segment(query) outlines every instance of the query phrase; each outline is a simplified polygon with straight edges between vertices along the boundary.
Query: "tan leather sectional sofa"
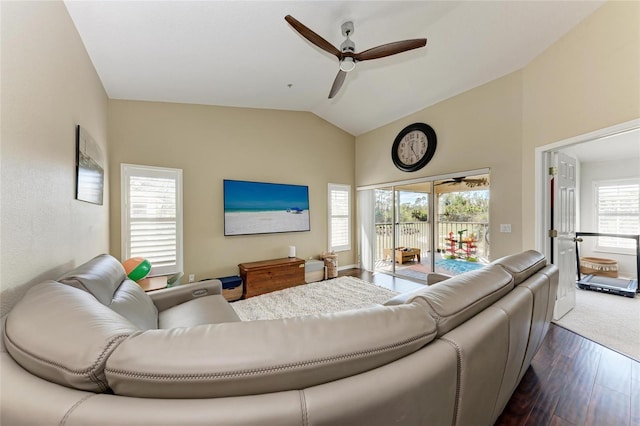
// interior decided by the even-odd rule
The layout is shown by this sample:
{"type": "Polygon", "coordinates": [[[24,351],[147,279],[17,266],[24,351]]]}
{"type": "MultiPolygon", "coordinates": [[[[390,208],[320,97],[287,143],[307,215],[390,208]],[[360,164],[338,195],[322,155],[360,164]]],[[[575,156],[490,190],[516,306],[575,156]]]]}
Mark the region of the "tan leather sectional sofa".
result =
{"type": "Polygon", "coordinates": [[[188,425],[491,425],[502,411],[545,336],[553,310],[558,277],[557,269],[534,250],[497,260],[487,267],[438,282],[414,293],[401,295],[380,306],[345,312],[276,320],[242,322],[222,296],[219,283],[184,285],[147,294],[127,278],[118,260],[103,254],[56,280],[34,285],[3,319],[4,346],[0,349],[2,390],[0,397],[2,425],[188,425]]]}

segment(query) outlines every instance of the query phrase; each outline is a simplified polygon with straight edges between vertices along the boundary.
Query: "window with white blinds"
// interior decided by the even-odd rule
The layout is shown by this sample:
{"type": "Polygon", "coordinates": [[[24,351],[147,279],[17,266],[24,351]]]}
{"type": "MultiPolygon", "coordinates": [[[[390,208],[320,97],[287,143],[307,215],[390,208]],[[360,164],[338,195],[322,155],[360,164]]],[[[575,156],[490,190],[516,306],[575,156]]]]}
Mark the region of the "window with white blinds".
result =
{"type": "Polygon", "coordinates": [[[174,274],[182,271],[182,170],[178,169],[122,164],[121,169],[122,193],[122,254],[123,260],[133,257],[142,257],[148,259],[152,266],[150,275],[174,274]]]}
{"type": "Polygon", "coordinates": [[[346,251],[351,249],[351,188],[349,185],[329,184],[328,187],[329,200],[328,198],[329,220],[329,247],[330,251],[346,251]]]}
{"type": "MultiPolygon", "coordinates": [[[[596,216],[597,232],[602,233],[629,234],[640,234],[640,180],[636,179],[628,180],[604,181],[595,183],[596,216]]],[[[629,239],[606,237],[598,237],[596,249],[607,251],[635,252],[635,240],[629,239]]]]}

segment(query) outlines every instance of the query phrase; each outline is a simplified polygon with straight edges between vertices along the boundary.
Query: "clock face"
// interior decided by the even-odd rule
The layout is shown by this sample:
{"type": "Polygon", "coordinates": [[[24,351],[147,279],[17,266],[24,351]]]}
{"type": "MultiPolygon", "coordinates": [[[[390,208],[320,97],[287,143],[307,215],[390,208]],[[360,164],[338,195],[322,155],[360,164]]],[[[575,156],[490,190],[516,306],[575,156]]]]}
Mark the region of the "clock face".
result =
{"type": "Polygon", "coordinates": [[[405,135],[401,140],[397,148],[399,161],[407,165],[413,165],[419,162],[419,160],[423,158],[427,151],[428,142],[425,134],[418,130],[414,130],[405,135]]]}
{"type": "Polygon", "coordinates": [[[436,147],[436,137],[435,132],[429,125],[422,123],[415,123],[402,130],[395,139],[392,149],[392,159],[394,163],[400,170],[407,171],[415,171],[420,169],[426,165],[434,155],[436,147]]]}

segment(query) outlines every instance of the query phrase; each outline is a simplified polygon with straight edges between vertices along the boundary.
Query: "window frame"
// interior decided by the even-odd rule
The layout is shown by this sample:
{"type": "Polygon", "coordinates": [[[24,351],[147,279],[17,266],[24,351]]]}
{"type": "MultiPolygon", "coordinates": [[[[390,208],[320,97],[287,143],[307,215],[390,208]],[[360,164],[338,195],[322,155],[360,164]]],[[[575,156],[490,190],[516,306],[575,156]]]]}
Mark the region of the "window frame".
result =
{"type": "Polygon", "coordinates": [[[129,202],[129,187],[130,177],[169,178],[175,179],[176,185],[176,215],[175,219],[176,227],[176,260],[175,265],[156,267],[152,266],[149,276],[158,276],[175,274],[183,271],[183,170],[174,168],[161,167],[121,163],[121,210],[121,256],[123,261],[131,257],[130,246],[130,220],[128,208],[129,202]]]}
{"type": "Polygon", "coordinates": [[[350,251],[352,248],[352,213],[353,209],[351,185],[345,184],[328,183],[328,243],[329,251],[334,252],[339,252],[350,251]],[[332,224],[334,218],[347,218],[347,244],[333,246],[333,231],[332,224]],[[332,193],[338,191],[347,192],[348,207],[347,207],[347,215],[334,215],[333,212],[332,193]]]}
{"type": "MultiPolygon", "coordinates": [[[[638,210],[636,213],[640,234],[640,179],[636,178],[624,178],[622,179],[599,180],[593,182],[593,196],[594,222],[597,233],[606,233],[600,229],[600,217],[602,216],[599,211],[600,201],[600,187],[616,187],[626,185],[638,185],[638,210]]],[[[597,237],[594,250],[599,252],[619,254],[628,254],[635,255],[636,251],[635,244],[630,239],[619,239],[623,245],[625,242],[629,242],[634,246],[630,247],[610,246],[604,245],[600,237],[597,237]]],[[[615,233],[622,234],[622,232],[605,232],[608,233],[615,233]]]]}

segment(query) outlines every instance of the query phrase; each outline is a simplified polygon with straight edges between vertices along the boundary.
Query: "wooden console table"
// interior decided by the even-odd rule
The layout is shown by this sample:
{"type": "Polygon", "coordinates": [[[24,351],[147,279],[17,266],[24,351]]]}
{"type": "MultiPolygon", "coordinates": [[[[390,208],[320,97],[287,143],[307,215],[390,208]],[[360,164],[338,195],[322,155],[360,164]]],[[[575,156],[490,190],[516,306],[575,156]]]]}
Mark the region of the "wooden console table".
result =
{"type": "Polygon", "coordinates": [[[246,263],[242,263],[238,265],[240,273],[244,283],[243,294],[242,299],[254,296],[299,285],[305,283],[305,260],[298,258],[284,258],[246,263]]]}

